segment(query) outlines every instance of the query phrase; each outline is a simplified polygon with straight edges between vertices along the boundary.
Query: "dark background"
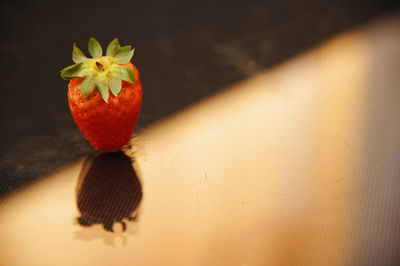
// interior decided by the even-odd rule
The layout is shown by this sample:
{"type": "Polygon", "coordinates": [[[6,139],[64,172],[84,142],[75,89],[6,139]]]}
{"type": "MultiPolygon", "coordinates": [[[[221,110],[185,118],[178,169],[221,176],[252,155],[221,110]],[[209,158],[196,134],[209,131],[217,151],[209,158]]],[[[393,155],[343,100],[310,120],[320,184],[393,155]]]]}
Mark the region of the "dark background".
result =
{"type": "Polygon", "coordinates": [[[104,47],[114,38],[118,36],[122,45],[131,45],[136,48],[133,62],[139,69],[144,90],[142,111],[136,127],[137,131],[156,121],[161,119],[234,83],[242,80],[316,45],[340,32],[363,24],[398,6],[397,1],[353,1],[343,0],[321,1],[317,0],[305,1],[288,0],[282,1],[156,1],[67,1],[6,1],[1,3],[1,41],[0,52],[2,77],[0,81],[1,88],[0,171],[0,197],[7,195],[37,179],[47,175],[90,153],[92,149],[77,129],[69,113],[67,102],[67,82],[60,78],[59,71],[64,67],[71,64],[72,45],[75,41],[87,55],[87,44],[89,37],[96,37],[104,47]]]}

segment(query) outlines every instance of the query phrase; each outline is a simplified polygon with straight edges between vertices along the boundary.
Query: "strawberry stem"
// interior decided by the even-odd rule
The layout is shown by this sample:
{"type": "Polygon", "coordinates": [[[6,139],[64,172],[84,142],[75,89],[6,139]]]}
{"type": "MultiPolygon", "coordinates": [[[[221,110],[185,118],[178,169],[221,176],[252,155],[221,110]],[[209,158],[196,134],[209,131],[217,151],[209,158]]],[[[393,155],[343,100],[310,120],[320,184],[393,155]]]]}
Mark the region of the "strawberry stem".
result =
{"type": "Polygon", "coordinates": [[[108,46],[106,55],[102,57],[102,49],[99,43],[94,38],[90,38],[89,43],[89,51],[93,58],[86,58],[82,51],[74,44],[73,49],[73,61],[77,64],[64,68],[61,72],[62,79],[69,80],[76,78],[90,77],[81,83],[81,94],[83,98],[88,97],[93,91],[95,86],[102,96],[105,102],[108,102],[109,94],[109,89],[115,97],[121,92],[121,81],[125,81],[134,84],[136,87],[136,82],[134,72],[130,66],[124,65],[130,62],[134,52],[131,46],[120,47],[117,37],[108,46]]]}

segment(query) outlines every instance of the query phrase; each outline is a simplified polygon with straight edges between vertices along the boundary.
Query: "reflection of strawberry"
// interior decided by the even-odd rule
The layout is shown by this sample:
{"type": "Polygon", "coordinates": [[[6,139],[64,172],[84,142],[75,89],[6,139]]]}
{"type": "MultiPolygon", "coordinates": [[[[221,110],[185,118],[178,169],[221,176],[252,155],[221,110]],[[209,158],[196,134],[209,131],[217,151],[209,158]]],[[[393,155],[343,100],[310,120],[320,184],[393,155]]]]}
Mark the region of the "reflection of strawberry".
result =
{"type": "Polygon", "coordinates": [[[75,64],[65,68],[61,72],[62,79],[70,80],[68,94],[69,105],[71,113],[78,127],[82,132],[88,141],[96,148],[102,150],[115,150],[120,148],[128,142],[132,134],[140,111],[142,99],[142,87],[137,69],[130,61],[133,55],[134,50],[129,46],[120,47],[118,39],[114,39],[108,46],[106,55],[102,56],[102,49],[100,45],[94,38],[90,38],[89,43],[89,51],[93,58],[86,58],[82,51],[75,45],[73,51],[73,60],[75,64]]]}
{"type": "Polygon", "coordinates": [[[142,187],[138,176],[133,167],[131,159],[121,151],[115,152],[97,152],[87,158],[84,164],[80,174],[77,190],[77,207],[82,216],[77,219],[79,223],[84,226],[89,226],[95,224],[103,224],[104,230],[113,231],[113,224],[116,222],[122,223],[124,232],[126,227],[124,219],[135,220],[137,209],[142,199],[142,187]]]}

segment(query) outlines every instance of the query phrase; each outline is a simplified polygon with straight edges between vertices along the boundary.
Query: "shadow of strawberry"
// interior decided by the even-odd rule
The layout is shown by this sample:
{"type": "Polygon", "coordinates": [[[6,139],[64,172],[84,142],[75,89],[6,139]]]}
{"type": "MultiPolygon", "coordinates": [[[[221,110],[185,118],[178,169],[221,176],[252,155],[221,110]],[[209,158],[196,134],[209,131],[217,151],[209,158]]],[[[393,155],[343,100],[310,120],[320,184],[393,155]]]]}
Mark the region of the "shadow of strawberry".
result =
{"type": "Polygon", "coordinates": [[[114,152],[96,152],[87,158],[82,168],[79,178],[76,192],[77,207],[82,217],[77,218],[78,223],[83,226],[89,226],[95,224],[102,224],[105,230],[113,232],[113,226],[115,222],[121,223],[124,232],[126,229],[126,224],[123,220],[133,221],[137,218],[133,213],[137,210],[142,198],[142,188],[138,177],[134,169],[132,160],[123,152],[119,150],[114,152]]]}

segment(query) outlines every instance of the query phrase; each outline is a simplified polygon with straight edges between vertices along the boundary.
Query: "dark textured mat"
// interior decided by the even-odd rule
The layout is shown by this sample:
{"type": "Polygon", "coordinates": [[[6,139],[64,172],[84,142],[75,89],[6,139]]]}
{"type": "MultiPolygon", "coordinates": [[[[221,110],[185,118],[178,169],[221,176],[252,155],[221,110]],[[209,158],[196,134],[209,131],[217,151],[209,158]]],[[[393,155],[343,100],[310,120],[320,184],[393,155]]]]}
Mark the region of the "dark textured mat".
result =
{"type": "Polygon", "coordinates": [[[137,126],[138,130],[226,87],[293,56],[315,45],[339,32],[366,22],[397,5],[395,1],[313,1],[205,1],[190,3],[186,1],[151,1],[133,2],[113,1],[112,7],[102,2],[71,1],[63,5],[56,1],[6,1],[1,3],[1,31],[2,35],[0,51],[2,77],[0,84],[2,92],[0,142],[0,197],[5,195],[76,160],[89,153],[91,148],[74,125],[67,106],[67,83],[59,78],[59,70],[71,63],[72,42],[76,42],[85,52],[89,36],[96,37],[104,46],[115,37],[119,37],[122,44],[130,44],[137,48],[133,61],[140,71],[144,90],[143,109],[137,126]]]}

